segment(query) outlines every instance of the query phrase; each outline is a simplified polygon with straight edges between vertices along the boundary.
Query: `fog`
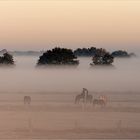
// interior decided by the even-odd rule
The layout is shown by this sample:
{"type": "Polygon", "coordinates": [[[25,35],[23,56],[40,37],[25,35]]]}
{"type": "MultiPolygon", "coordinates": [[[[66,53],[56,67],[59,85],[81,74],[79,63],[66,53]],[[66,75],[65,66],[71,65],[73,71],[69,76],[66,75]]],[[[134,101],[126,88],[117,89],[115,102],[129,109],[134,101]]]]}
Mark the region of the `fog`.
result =
{"type": "Polygon", "coordinates": [[[0,68],[0,127],[0,138],[19,139],[67,139],[91,139],[95,138],[99,139],[128,138],[140,138],[140,93],[139,85],[140,81],[139,77],[140,65],[140,58],[115,59],[114,66],[110,67],[90,67],[89,63],[91,63],[91,58],[78,58],[81,64],[77,67],[62,67],[40,68],[36,68],[38,57],[28,56],[15,56],[16,67],[10,68],[0,68]],[[74,105],[75,97],[81,93],[83,87],[88,89],[93,98],[92,102],[85,105],[81,99],[79,103],[74,105]],[[99,95],[105,95],[107,97],[107,101],[104,107],[99,104],[93,106],[94,99],[99,99],[99,95]],[[24,96],[32,98],[30,104],[25,104],[24,100],[24,96]]]}
{"type": "Polygon", "coordinates": [[[90,91],[130,91],[139,92],[140,90],[139,86],[140,80],[139,76],[140,66],[140,57],[123,59],[125,58],[119,58],[115,59],[113,66],[108,68],[102,67],[92,67],[88,64],[92,63],[91,58],[77,58],[80,60],[80,64],[78,67],[74,68],[64,67],[66,68],[44,68],[46,69],[40,68],[36,68],[36,64],[38,59],[38,57],[30,56],[16,56],[14,57],[16,64],[17,65],[13,68],[1,68],[0,71],[0,86],[1,84],[0,92],[36,92],[62,92],[66,93],[71,92],[79,92],[84,87],[88,89],[90,91]]]}

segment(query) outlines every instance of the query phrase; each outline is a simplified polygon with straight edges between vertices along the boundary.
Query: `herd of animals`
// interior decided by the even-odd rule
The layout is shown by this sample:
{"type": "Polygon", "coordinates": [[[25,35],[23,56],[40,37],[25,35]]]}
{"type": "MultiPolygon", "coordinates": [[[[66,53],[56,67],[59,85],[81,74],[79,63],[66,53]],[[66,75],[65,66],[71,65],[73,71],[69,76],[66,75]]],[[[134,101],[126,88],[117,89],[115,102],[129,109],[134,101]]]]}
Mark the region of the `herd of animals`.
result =
{"type": "Polygon", "coordinates": [[[105,107],[107,103],[107,97],[104,95],[100,95],[99,98],[93,99],[93,96],[89,94],[87,89],[85,88],[84,87],[82,93],[76,96],[75,99],[75,104],[79,104],[81,102],[85,104],[85,105],[89,103],[89,104],[93,104],[93,106],[98,105],[102,106],[100,107],[105,107]]]}
{"type": "MultiPolygon", "coordinates": [[[[75,104],[78,104],[83,103],[84,105],[88,104],[92,104],[94,108],[95,105],[98,105],[102,107],[105,107],[107,103],[107,97],[103,95],[100,95],[99,98],[93,99],[93,96],[89,94],[87,89],[85,88],[83,88],[82,93],[77,95],[75,98],[75,104]]],[[[31,103],[31,97],[29,96],[24,96],[24,105],[30,105],[31,103]]]]}

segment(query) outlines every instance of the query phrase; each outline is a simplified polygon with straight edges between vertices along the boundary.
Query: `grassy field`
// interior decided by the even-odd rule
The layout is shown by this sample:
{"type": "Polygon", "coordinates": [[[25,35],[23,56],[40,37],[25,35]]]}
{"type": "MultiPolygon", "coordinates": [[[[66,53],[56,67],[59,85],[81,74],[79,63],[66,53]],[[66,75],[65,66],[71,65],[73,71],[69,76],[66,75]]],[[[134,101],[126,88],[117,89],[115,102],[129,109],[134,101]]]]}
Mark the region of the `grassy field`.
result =
{"type": "Polygon", "coordinates": [[[50,94],[30,94],[32,100],[31,105],[24,105],[23,100],[24,94],[17,94],[19,93],[13,94],[8,93],[6,94],[1,94],[0,97],[0,139],[44,139],[48,138],[53,139],[84,139],[103,138],[110,139],[117,138],[121,139],[122,138],[140,138],[140,108],[139,95],[135,100],[134,98],[128,99],[128,95],[126,100],[122,94],[122,100],[118,99],[115,95],[110,96],[110,101],[109,99],[107,105],[104,109],[99,106],[94,107],[91,105],[87,105],[85,108],[82,104],[76,105],[74,103],[74,97],[75,93],[71,94],[72,95],[66,94],[56,94],[58,93],[50,94]]]}

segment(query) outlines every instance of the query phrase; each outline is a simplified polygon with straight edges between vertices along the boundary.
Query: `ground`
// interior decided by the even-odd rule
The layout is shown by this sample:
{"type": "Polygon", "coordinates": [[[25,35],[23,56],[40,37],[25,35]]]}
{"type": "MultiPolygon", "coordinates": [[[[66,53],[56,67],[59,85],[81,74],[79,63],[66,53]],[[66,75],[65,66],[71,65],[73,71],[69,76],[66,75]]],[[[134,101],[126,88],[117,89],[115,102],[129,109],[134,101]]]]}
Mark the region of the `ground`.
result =
{"type": "Polygon", "coordinates": [[[104,109],[97,105],[94,109],[91,104],[86,107],[85,108],[82,104],[78,105],[74,105],[74,98],[76,93],[69,94],[53,93],[48,94],[40,93],[28,93],[32,99],[31,105],[23,105],[23,99],[26,93],[8,93],[4,94],[0,94],[0,139],[34,139],[44,139],[48,138],[55,139],[83,139],[104,138],[108,139],[119,138],[135,138],[140,139],[140,108],[139,95],[135,95],[135,99],[133,96],[130,101],[129,95],[122,95],[122,98],[120,98],[120,95],[107,95],[111,97],[110,98],[106,107],[104,109]]]}

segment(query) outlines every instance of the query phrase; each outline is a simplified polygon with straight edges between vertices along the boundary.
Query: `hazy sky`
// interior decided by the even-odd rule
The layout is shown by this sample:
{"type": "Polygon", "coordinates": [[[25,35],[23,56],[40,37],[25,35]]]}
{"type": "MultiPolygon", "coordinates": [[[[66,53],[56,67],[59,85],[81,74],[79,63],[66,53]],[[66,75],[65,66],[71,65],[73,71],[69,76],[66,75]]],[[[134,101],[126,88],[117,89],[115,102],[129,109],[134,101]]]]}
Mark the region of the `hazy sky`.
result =
{"type": "Polygon", "coordinates": [[[68,48],[87,47],[94,46],[108,48],[117,48],[128,49],[139,48],[140,42],[140,0],[41,0],[34,0],[30,1],[24,0],[19,0],[15,1],[11,0],[1,0],[0,3],[0,49],[5,48],[12,50],[18,49],[19,50],[26,50],[33,49],[40,50],[50,48],[55,46],[70,47],[68,48]]]}

